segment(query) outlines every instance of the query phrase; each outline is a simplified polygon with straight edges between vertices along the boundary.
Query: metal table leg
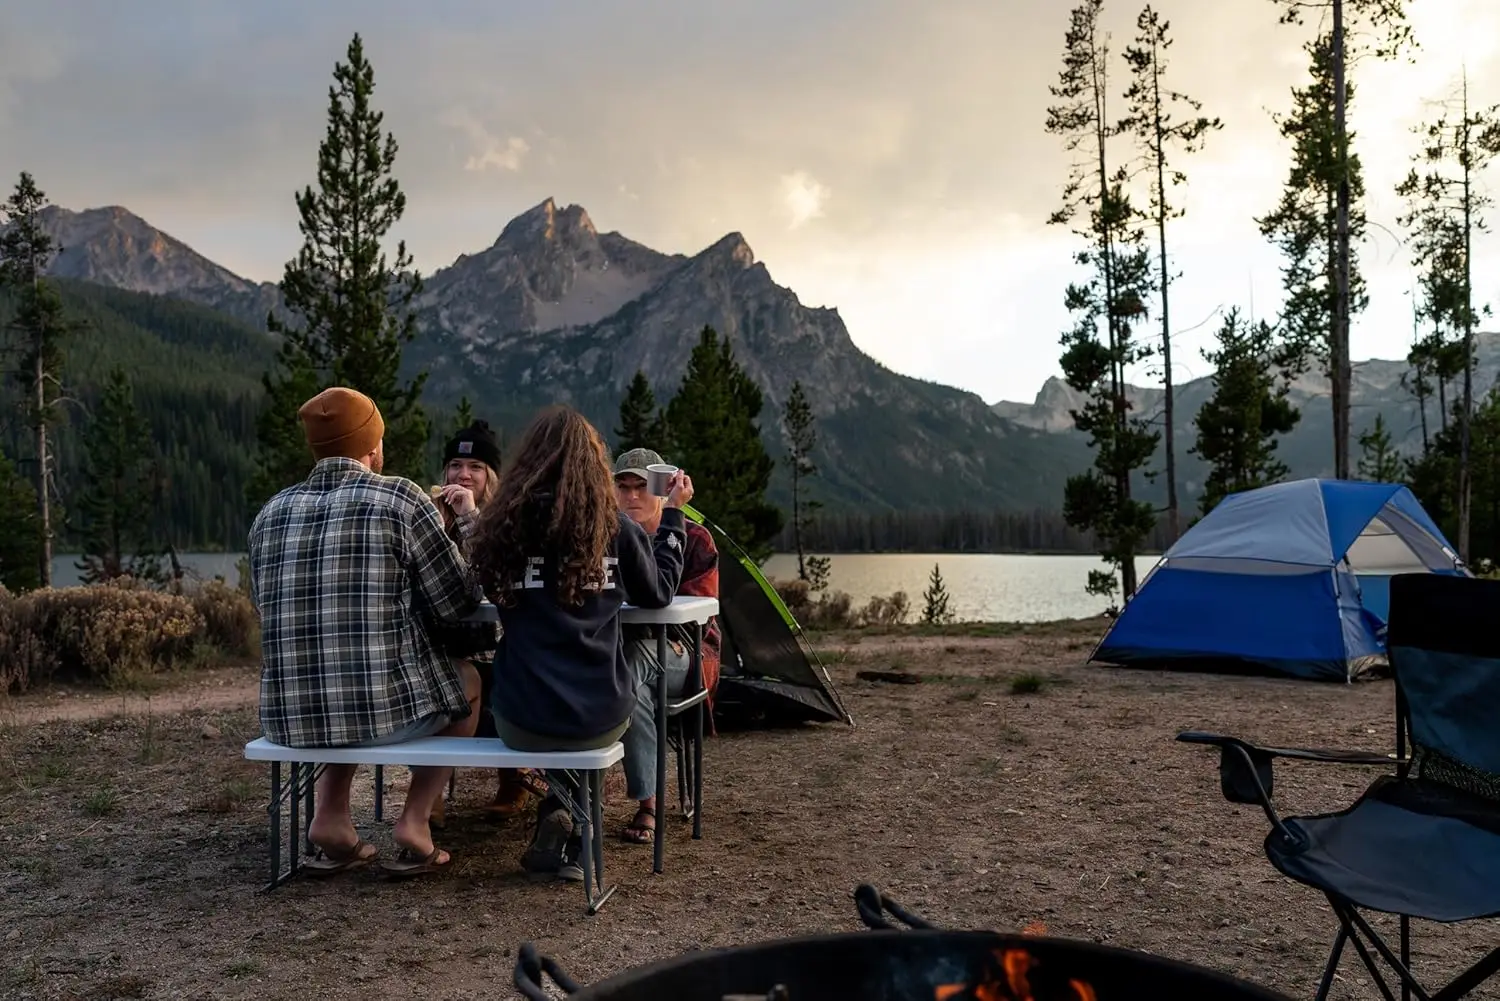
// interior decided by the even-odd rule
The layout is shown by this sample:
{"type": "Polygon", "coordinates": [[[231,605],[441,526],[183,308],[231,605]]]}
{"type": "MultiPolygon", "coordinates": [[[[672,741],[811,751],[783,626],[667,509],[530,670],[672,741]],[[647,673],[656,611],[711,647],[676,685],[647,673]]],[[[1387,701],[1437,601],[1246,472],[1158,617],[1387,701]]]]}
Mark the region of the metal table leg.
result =
{"type": "Polygon", "coordinates": [[[667,678],[665,669],[667,661],[667,631],[665,625],[657,627],[657,651],[656,708],[655,716],[657,731],[655,831],[653,837],[653,872],[660,875],[664,870],[665,810],[665,788],[667,779],[666,756],[668,749],[668,732],[666,711],[667,701],[667,678]]]}

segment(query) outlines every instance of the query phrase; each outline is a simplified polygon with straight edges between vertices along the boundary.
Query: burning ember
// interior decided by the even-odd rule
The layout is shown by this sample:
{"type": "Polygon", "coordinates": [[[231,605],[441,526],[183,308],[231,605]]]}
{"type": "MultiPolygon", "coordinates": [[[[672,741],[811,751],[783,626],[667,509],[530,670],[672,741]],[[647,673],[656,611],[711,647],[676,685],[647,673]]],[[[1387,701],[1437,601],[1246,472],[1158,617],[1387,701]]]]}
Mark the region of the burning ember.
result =
{"type": "MultiPolygon", "coordinates": [[[[998,965],[985,970],[977,982],[939,985],[934,990],[934,1001],[1097,1001],[1097,995],[1090,984],[1076,979],[1067,980],[1065,989],[1046,991],[1040,995],[1034,993],[1030,975],[1036,962],[1031,953],[1019,948],[1007,948],[993,952],[998,965]]],[[[1037,921],[1027,928],[1027,935],[1045,934],[1045,928],[1037,921]]]]}

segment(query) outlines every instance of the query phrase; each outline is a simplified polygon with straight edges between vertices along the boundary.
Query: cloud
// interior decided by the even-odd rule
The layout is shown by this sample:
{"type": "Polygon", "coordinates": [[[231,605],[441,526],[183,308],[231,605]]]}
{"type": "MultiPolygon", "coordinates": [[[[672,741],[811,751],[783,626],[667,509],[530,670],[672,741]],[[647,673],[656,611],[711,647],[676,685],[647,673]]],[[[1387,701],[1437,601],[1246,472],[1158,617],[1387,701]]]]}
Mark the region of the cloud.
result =
{"type": "Polygon", "coordinates": [[[467,155],[464,164],[465,171],[482,173],[490,169],[519,172],[531,146],[524,138],[517,136],[500,137],[493,133],[474,115],[463,109],[457,109],[445,115],[445,123],[454,128],[461,130],[469,139],[471,150],[467,155]]]}
{"type": "MultiPolygon", "coordinates": [[[[427,273],[491,243],[510,218],[550,196],[587,207],[596,224],[666,252],[693,253],[738,229],[779,280],[808,302],[838,307],[856,343],[900,368],[995,396],[1029,399],[1058,365],[1058,333],[1070,323],[1062,305],[1079,240],[1045,221],[1060,199],[1069,157],[1043,127],[1071,5],[1052,0],[845,0],[688,4],[666,0],[595,0],[588,4],[483,4],[468,0],[430,0],[416,21],[403,0],[271,0],[224,6],[184,0],[135,0],[131,3],[0,3],[0,182],[27,168],[56,202],[73,208],[122,203],[220,263],[253,279],[275,279],[299,242],[293,193],[314,180],[331,70],[358,29],[378,77],[374,100],[400,145],[395,170],[408,204],[396,230],[427,273]]],[[[1305,31],[1278,25],[1273,4],[1152,0],[1172,25],[1170,81],[1226,123],[1204,152],[1179,161],[1189,178],[1169,235],[1184,276],[1174,287],[1172,315],[1184,331],[1223,305],[1246,305],[1252,287],[1257,315],[1275,315],[1280,264],[1253,222],[1274,205],[1287,173],[1287,149],[1266,111],[1285,111],[1306,72],[1305,31]]],[[[1476,108],[1500,99],[1500,12],[1494,0],[1425,0],[1409,6],[1424,47],[1416,66],[1365,61],[1354,68],[1354,119],[1372,223],[1394,229],[1401,206],[1390,188],[1409,167],[1415,125],[1467,65],[1476,108]]],[[[1355,357],[1404,355],[1410,335],[1410,267],[1383,231],[1361,257],[1373,300],[1353,331],[1355,357]]],[[[1134,9],[1105,5],[1116,57],[1134,35],[1134,9]]],[[[1174,362],[1197,369],[1213,323],[1175,343],[1174,362]]],[[[1500,234],[1475,244],[1486,277],[1500,258],[1500,234]]],[[[1500,286],[1487,277],[1482,292],[1500,305],[1500,286]]],[[[1127,69],[1117,57],[1113,82],[1123,92],[1127,69]]],[[[1500,191],[1500,167],[1485,182],[1500,191]]]]}
{"type": "Polygon", "coordinates": [[[804,170],[798,170],[791,174],[781,176],[779,184],[779,198],[788,217],[788,229],[796,229],[814,219],[822,217],[824,206],[831,194],[830,190],[804,170]]]}

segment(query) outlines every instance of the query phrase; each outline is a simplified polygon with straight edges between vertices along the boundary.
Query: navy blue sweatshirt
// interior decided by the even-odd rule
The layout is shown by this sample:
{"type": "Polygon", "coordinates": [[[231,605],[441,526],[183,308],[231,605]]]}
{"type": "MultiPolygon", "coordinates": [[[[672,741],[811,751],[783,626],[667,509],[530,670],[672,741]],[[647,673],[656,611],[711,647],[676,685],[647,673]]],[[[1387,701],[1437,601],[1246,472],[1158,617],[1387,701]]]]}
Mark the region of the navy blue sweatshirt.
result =
{"type": "Polygon", "coordinates": [[[649,609],[669,606],[676,592],[683,568],[685,533],[684,514],[678,509],[667,509],[654,539],[624,514],[619,514],[619,529],[607,552],[604,588],[586,592],[581,607],[563,605],[556,595],[555,559],[539,554],[529,557],[527,573],[515,593],[516,604],[498,608],[504,633],[494,662],[493,710],[503,719],[527,732],[571,740],[603,735],[627,719],[634,703],[634,682],[624,655],[618,613],[623,602],[649,609]]]}

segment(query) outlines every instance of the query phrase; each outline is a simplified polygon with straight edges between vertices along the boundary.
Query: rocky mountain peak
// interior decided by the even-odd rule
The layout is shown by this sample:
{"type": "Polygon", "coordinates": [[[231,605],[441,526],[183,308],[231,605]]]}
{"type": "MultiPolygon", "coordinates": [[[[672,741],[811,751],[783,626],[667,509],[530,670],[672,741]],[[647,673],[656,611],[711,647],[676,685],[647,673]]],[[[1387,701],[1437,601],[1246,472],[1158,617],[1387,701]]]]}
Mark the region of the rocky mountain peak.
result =
{"type": "Polygon", "coordinates": [[[213,307],[259,324],[279,301],[274,285],[250,282],[197,253],[190,247],[121,206],[114,205],[75,211],[51,205],[40,212],[41,223],[59,248],[48,271],[53,276],[88,281],[132,291],[171,296],[213,307]]]}
{"type": "Polygon", "coordinates": [[[725,235],[708,248],[704,253],[705,256],[711,256],[735,264],[742,268],[749,268],[756,263],[754,252],[741,233],[736,231],[725,235]]]}
{"type": "Polygon", "coordinates": [[[584,251],[597,249],[598,232],[585,209],[579,205],[569,205],[560,209],[552,197],[548,197],[539,204],[517,216],[505,226],[496,242],[495,247],[506,247],[521,251],[533,251],[550,244],[584,251]]]}

